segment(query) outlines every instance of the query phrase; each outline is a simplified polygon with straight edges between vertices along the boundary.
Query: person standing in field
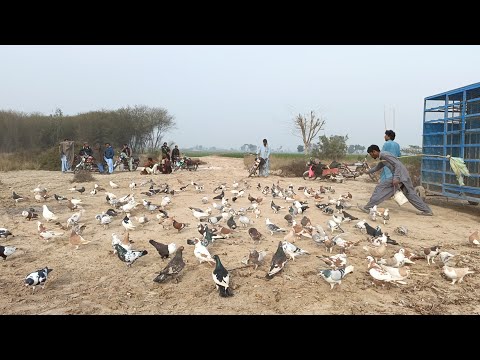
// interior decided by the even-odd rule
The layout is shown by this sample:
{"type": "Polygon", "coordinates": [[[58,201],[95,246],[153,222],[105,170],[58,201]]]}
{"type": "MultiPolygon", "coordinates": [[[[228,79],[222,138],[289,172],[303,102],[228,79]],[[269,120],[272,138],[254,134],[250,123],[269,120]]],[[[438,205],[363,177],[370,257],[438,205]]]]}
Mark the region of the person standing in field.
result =
{"type": "MultiPolygon", "coordinates": [[[[395,132],[392,130],[386,130],[384,136],[385,142],[382,148],[382,152],[386,151],[397,157],[397,158],[401,156],[400,147],[398,143],[394,141],[396,136],[395,132]]],[[[387,180],[389,180],[394,176],[390,170],[387,166],[384,166],[381,173],[380,182],[387,180]]]]}
{"type": "Polygon", "coordinates": [[[269,174],[270,163],[269,160],[271,151],[267,141],[267,139],[263,139],[263,144],[259,146],[259,150],[257,152],[257,156],[259,156],[261,160],[259,171],[259,176],[262,176],[267,177],[269,174]]]}
{"type": "Polygon", "coordinates": [[[125,143],[122,148],[121,151],[120,157],[123,159],[124,158],[126,158],[128,162],[129,171],[132,171],[132,167],[133,165],[132,163],[133,161],[131,148],[125,143]]]}
{"type": "Polygon", "coordinates": [[[61,158],[61,169],[62,173],[66,173],[66,172],[70,171],[70,167],[73,162],[74,155],[73,151],[73,146],[74,142],[67,139],[63,139],[65,140],[59,143],[59,150],[61,158]]]}
{"type": "Polygon", "coordinates": [[[106,147],[104,154],[104,158],[107,163],[108,167],[108,173],[111,174],[113,173],[113,164],[114,152],[113,147],[109,144],[111,143],[105,143],[105,147],[106,147]]]}
{"type": "Polygon", "coordinates": [[[380,152],[378,145],[370,145],[367,150],[368,154],[374,159],[380,158],[380,162],[373,168],[366,172],[370,174],[375,172],[387,166],[393,174],[392,180],[388,180],[378,183],[369,201],[365,206],[357,205],[360,210],[366,213],[369,213],[371,208],[394,196],[396,190],[400,189],[408,200],[416,209],[421,210],[416,215],[432,216],[433,213],[429,206],[417,195],[408,171],[405,166],[397,157],[386,151],[380,152]]]}
{"type": "Polygon", "coordinates": [[[104,172],[103,162],[104,158],[104,153],[99,143],[96,143],[93,148],[93,156],[97,165],[100,174],[103,174],[104,172]]]}

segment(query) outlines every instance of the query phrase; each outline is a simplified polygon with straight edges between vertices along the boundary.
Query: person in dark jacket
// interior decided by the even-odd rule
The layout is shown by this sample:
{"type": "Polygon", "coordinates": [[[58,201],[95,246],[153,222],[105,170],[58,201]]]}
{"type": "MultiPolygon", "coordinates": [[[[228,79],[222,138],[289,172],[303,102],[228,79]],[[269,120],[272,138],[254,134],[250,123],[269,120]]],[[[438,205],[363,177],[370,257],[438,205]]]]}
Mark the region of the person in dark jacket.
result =
{"type": "Polygon", "coordinates": [[[168,158],[166,159],[170,160],[170,148],[168,146],[167,142],[164,142],[164,143],[161,148],[162,158],[168,158]]]}
{"type": "Polygon", "coordinates": [[[85,142],[79,152],[79,155],[82,156],[93,156],[93,150],[89,147],[88,143],[85,142]]]}
{"type": "Polygon", "coordinates": [[[178,148],[178,145],[175,145],[174,149],[172,150],[171,157],[172,161],[175,163],[180,160],[180,152],[178,148]]]}
{"type": "Polygon", "coordinates": [[[109,144],[111,143],[105,143],[105,147],[106,147],[104,154],[104,158],[107,163],[108,167],[108,173],[111,174],[113,173],[113,164],[114,152],[113,147],[109,144]]]}

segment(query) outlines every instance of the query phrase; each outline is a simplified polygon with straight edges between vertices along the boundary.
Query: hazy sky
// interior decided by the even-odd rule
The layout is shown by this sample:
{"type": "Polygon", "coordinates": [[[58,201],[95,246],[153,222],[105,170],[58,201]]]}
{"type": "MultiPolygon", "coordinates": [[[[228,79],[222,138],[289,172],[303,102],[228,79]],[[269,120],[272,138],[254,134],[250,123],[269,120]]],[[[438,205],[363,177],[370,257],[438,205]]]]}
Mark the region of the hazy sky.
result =
{"type": "Polygon", "coordinates": [[[142,105],[166,108],[175,118],[178,128],[166,134],[165,141],[175,141],[182,148],[199,144],[227,148],[237,148],[246,143],[259,144],[266,137],[272,147],[296,150],[301,140],[292,134],[292,120],[297,113],[305,114],[313,110],[325,118],[326,126],[321,135],[349,135],[349,144],[383,144],[384,116],[392,129],[394,113],[397,138],[402,147],[412,144],[421,145],[423,110],[423,98],[480,81],[480,46],[409,46],[391,45],[361,46],[357,45],[267,46],[262,45],[172,46],[104,46],[56,45],[14,46],[0,46],[0,109],[51,114],[59,107],[66,116],[101,109],[114,110],[125,106],[142,105]]]}

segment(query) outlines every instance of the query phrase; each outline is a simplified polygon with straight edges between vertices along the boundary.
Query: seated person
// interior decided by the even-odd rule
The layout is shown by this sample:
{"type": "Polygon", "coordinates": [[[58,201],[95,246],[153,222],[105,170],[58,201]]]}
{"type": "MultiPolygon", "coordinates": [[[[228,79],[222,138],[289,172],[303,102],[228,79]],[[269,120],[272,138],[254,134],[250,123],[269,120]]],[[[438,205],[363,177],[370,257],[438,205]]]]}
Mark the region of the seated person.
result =
{"type": "Polygon", "coordinates": [[[144,165],[144,168],[142,172],[141,173],[142,175],[147,174],[154,174],[158,172],[157,167],[158,169],[158,164],[154,162],[152,158],[150,156],[147,161],[144,165]]]}
{"type": "Polygon", "coordinates": [[[88,143],[85,142],[79,152],[79,155],[83,157],[92,157],[93,155],[93,150],[89,147],[88,143]]]}

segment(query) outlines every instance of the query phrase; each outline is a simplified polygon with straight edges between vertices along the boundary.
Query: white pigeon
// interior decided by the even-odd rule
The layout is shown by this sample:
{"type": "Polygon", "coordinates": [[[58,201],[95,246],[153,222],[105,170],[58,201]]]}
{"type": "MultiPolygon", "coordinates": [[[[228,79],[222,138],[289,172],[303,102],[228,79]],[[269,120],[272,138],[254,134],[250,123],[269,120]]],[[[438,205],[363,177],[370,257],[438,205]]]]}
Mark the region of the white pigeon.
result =
{"type": "Polygon", "coordinates": [[[144,216],[136,217],[135,218],[138,222],[139,224],[143,226],[145,224],[150,220],[145,216],[147,215],[142,215],[144,216]]]}
{"type": "Polygon", "coordinates": [[[72,197],[70,200],[71,201],[73,205],[77,206],[81,203],[82,203],[81,199],[77,199],[72,197]]]}
{"type": "Polygon", "coordinates": [[[445,252],[440,252],[439,255],[440,259],[444,265],[448,265],[447,264],[455,255],[452,254],[444,251],[445,252]]]}
{"type": "Polygon", "coordinates": [[[51,220],[58,220],[58,217],[52,212],[48,209],[47,205],[44,204],[43,206],[43,210],[42,214],[43,216],[46,220],[48,222],[51,220]]]}
{"type": "Polygon", "coordinates": [[[129,187],[131,190],[135,189],[137,185],[136,184],[133,180],[129,185],[129,187]]]}
{"type": "Polygon", "coordinates": [[[368,256],[367,255],[368,268],[369,274],[376,280],[382,282],[392,282],[401,284],[405,285],[406,283],[396,276],[393,275],[381,266],[377,264],[373,258],[374,257],[368,256]]]}
{"type": "Polygon", "coordinates": [[[212,263],[210,264],[215,264],[215,261],[212,257],[208,250],[201,242],[198,238],[193,238],[193,243],[195,244],[194,253],[195,257],[199,260],[200,263],[205,262],[212,263]]]}
{"type": "Polygon", "coordinates": [[[282,243],[282,247],[285,253],[290,256],[291,259],[294,260],[296,255],[297,256],[307,254],[309,254],[309,252],[302,249],[291,243],[287,241],[283,241],[282,243]]]}
{"type": "Polygon", "coordinates": [[[131,250],[132,245],[131,244],[130,242],[126,243],[122,241],[119,236],[115,233],[112,233],[112,241],[113,253],[116,254],[117,252],[115,248],[115,244],[118,244],[127,250],[131,250]]]}
{"type": "Polygon", "coordinates": [[[328,220],[327,223],[328,226],[332,234],[336,231],[344,232],[336,222],[332,220],[328,220]]]}
{"type": "Polygon", "coordinates": [[[164,207],[170,204],[171,202],[171,198],[167,196],[166,196],[164,197],[163,197],[161,202],[161,206],[164,207]]]}
{"type": "Polygon", "coordinates": [[[251,220],[246,216],[240,216],[238,220],[239,220],[239,221],[244,227],[248,227],[248,225],[253,224],[253,221],[251,220]]]}
{"type": "Polygon", "coordinates": [[[72,215],[67,221],[67,227],[70,227],[77,224],[80,220],[85,211],[86,210],[82,209],[78,212],[73,214],[72,215]]]}
{"type": "Polygon", "coordinates": [[[119,185],[118,185],[112,181],[110,179],[109,183],[111,187],[115,189],[119,188],[119,185]]]}
{"type": "Polygon", "coordinates": [[[132,230],[134,230],[136,227],[128,216],[125,216],[123,220],[122,221],[122,225],[127,231],[132,230]]]}
{"type": "Polygon", "coordinates": [[[380,265],[385,265],[391,267],[397,268],[403,266],[405,262],[405,254],[404,256],[405,250],[402,248],[400,248],[397,253],[394,254],[392,258],[386,259],[380,259],[377,263],[380,265]]]}
{"type": "Polygon", "coordinates": [[[453,282],[450,284],[454,284],[458,281],[460,284],[463,280],[463,277],[468,274],[473,274],[474,272],[475,271],[470,271],[469,268],[458,268],[450,267],[444,264],[443,269],[443,273],[453,282]]]}
{"type": "Polygon", "coordinates": [[[103,213],[95,216],[95,219],[99,221],[100,224],[104,226],[105,229],[108,228],[109,225],[112,221],[112,217],[107,214],[103,213]]]}
{"type": "Polygon", "coordinates": [[[90,193],[92,196],[97,194],[97,189],[94,188],[90,193]]]}

